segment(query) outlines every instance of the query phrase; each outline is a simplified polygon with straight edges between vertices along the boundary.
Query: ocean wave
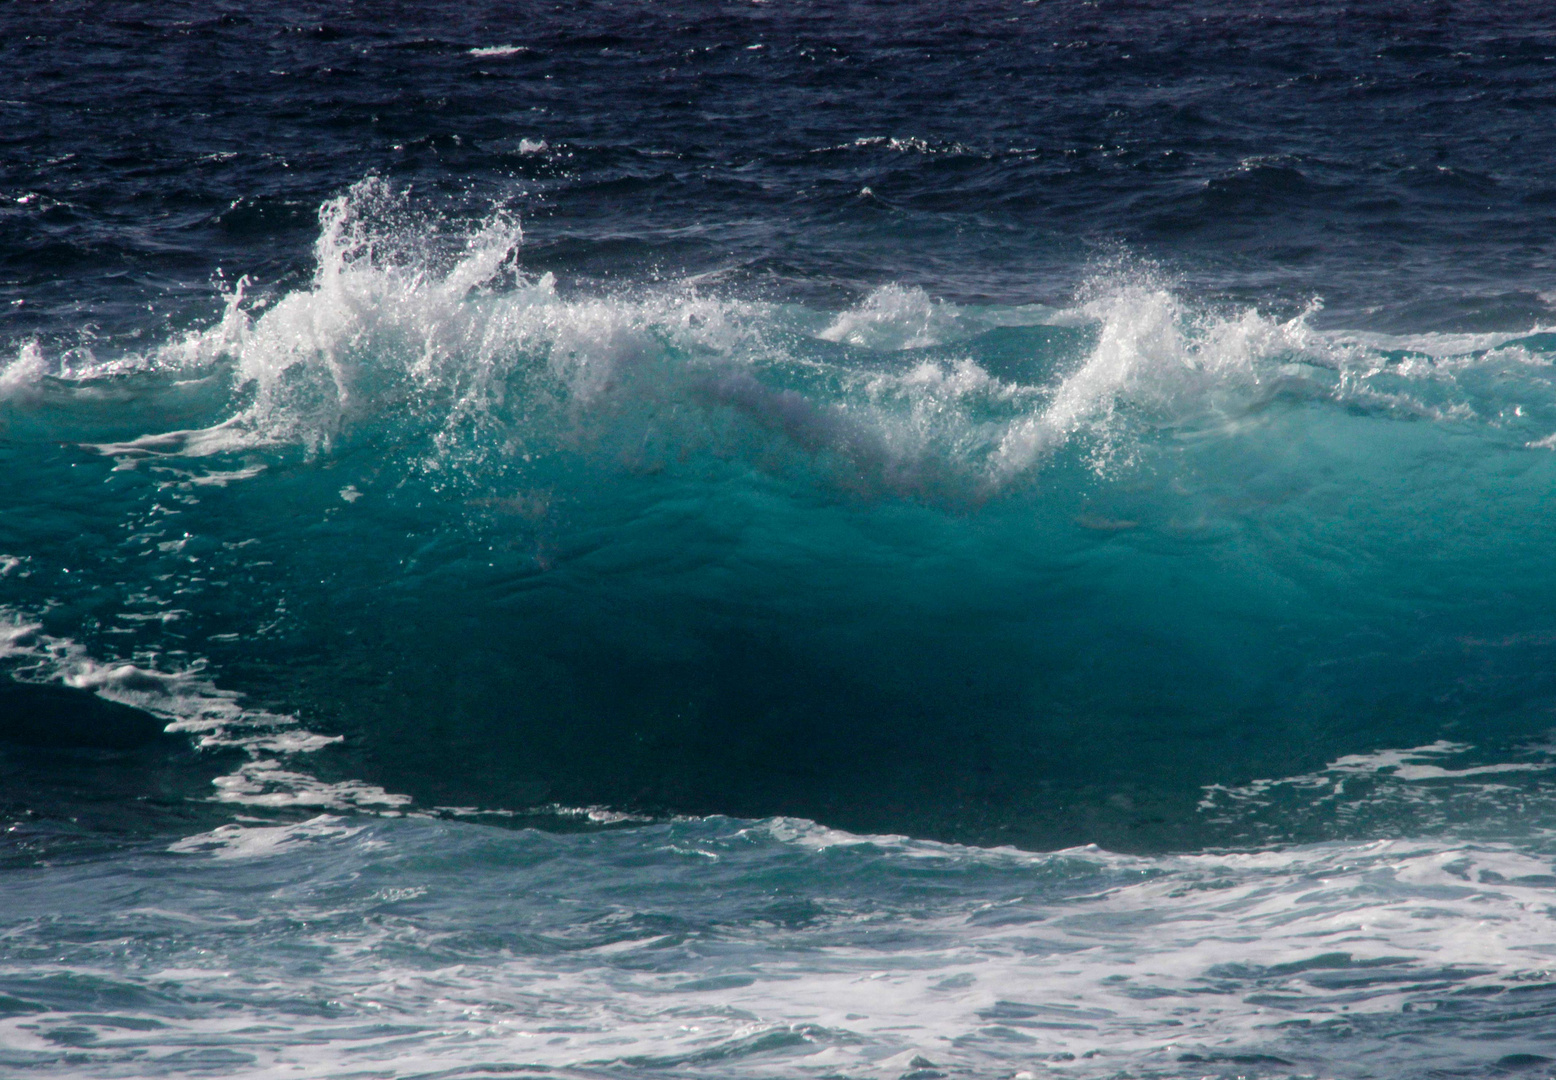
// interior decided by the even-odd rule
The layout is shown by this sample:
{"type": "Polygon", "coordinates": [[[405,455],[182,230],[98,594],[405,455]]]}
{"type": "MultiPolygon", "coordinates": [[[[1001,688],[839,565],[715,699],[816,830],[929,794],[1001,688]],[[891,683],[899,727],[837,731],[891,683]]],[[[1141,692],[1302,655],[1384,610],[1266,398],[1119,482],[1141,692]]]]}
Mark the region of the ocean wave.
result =
{"type": "MultiPolygon", "coordinates": [[[[424,212],[386,182],[370,181],[324,206],[313,280],[282,291],[239,285],[213,324],[142,352],[57,357],[29,344],[3,376],[13,514],[0,561],[9,609],[49,640],[76,643],[98,668],[43,673],[179,722],[241,756],[208,793],[250,807],[470,808],[539,818],[558,805],[645,814],[793,812],[856,828],[1052,847],[1088,838],[1145,850],[1201,843],[1396,836],[1423,818],[1395,780],[1378,811],[1296,813],[1247,799],[1231,814],[1194,811],[1204,784],[1238,792],[1257,777],[1308,776],[1342,755],[1429,744],[1469,724],[1490,763],[1547,725],[1550,574],[1540,525],[1556,424],[1548,334],[1383,338],[1321,327],[1318,308],[1271,313],[1186,300],[1159,271],[1127,263],[1103,267],[1068,307],[959,305],[907,286],[885,285],[840,311],[707,294],[682,283],[588,292],[524,270],[518,226],[499,215],[469,228],[424,212]],[[295,723],[246,728],[255,701],[295,723]]],[[[1538,803],[1477,796],[1487,837],[1538,803]]]]}
{"type": "Polygon", "coordinates": [[[327,455],[353,440],[389,438],[408,453],[407,467],[462,476],[581,446],[621,458],[653,445],[672,456],[734,454],[769,468],[818,466],[833,484],[921,497],[982,500],[1028,483],[1059,455],[1078,452],[1100,473],[1130,466],[1166,431],[1230,431],[1273,401],[1315,400],[1401,418],[1426,418],[1525,433],[1519,444],[1539,445],[1556,427],[1556,400],[1547,387],[1548,342],[1539,327],[1521,335],[1377,335],[1313,329],[1316,304],[1292,317],[1190,305],[1149,269],[1116,266],[1096,273],[1073,308],[971,308],[933,299],[921,289],[886,284],[836,315],[664,286],[600,296],[563,294],[552,277],[522,271],[522,230],[501,214],[468,231],[415,212],[406,194],[374,178],[322,207],[313,283],[256,304],[240,282],[217,323],[143,355],[51,364],[31,342],[0,373],[0,400],[12,416],[73,386],[81,396],[137,371],[155,373],[164,383],[140,393],[171,395],[194,379],[220,373],[206,405],[218,418],[208,426],[104,441],[104,453],[201,456],[288,445],[327,455]]]}

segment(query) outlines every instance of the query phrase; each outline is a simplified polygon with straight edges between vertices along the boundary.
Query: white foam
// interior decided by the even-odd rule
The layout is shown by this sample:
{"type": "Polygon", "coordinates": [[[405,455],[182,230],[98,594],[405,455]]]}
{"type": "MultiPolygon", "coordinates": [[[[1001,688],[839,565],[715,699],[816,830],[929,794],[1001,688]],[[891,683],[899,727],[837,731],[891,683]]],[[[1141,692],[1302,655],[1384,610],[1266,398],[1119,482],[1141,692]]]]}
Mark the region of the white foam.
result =
{"type": "MultiPolygon", "coordinates": [[[[1437,361],[1472,363],[1523,338],[1553,332],[1556,328],[1535,325],[1527,330],[1515,332],[1506,331],[1470,333],[1436,332],[1395,334],[1341,330],[1332,331],[1325,335],[1333,345],[1371,353],[1392,352],[1412,353],[1437,361]]],[[[1523,357],[1542,366],[1549,366],[1552,360],[1523,352],[1523,357]]]]}
{"type": "Polygon", "coordinates": [[[258,314],[248,310],[236,295],[221,323],[162,349],[156,363],[176,370],[198,370],[226,362],[254,400],[223,423],[204,430],[178,432],[98,446],[104,454],[201,456],[259,446],[300,444],[315,452],[328,451],[348,429],[413,401],[442,431],[436,440],[439,453],[455,453],[461,441],[501,424],[503,407],[538,384],[560,383],[573,407],[584,408],[610,390],[629,394],[644,389],[633,370],[660,354],[666,333],[696,358],[738,359],[757,308],[677,293],[633,301],[607,298],[561,299],[549,274],[493,289],[494,280],[509,272],[522,235],[517,223],[499,214],[466,238],[441,270],[416,250],[399,257],[389,252],[397,241],[417,246],[384,222],[406,212],[403,198],[381,181],[365,181],[323,208],[313,287],[291,293],[258,314]]]}
{"type": "Polygon", "coordinates": [[[225,825],[211,831],[181,839],[168,846],[168,850],[180,854],[198,854],[221,860],[268,858],[296,851],[299,847],[343,840],[359,835],[364,829],[359,825],[349,825],[339,818],[328,815],[321,815],[303,822],[281,826],[265,826],[225,825]]]}
{"type": "Polygon", "coordinates": [[[958,312],[954,307],[932,300],[921,287],[906,288],[894,284],[875,289],[857,306],[841,313],[817,335],[824,340],[881,350],[897,351],[934,345],[958,335],[958,312]]]}
{"type": "MultiPolygon", "coordinates": [[[[273,809],[305,807],[338,810],[384,810],[405,806],[412,801],[409,796],[391,793],[378,786],[355,780],[325,782],[309,774],[283,768],[280,762],[270,759],[247,761],[234,772],[214,779],[218,801],[273,809]]],[[[249,744],[256,750],[275,749],[275,745],[249,744]]],[[[311,750],[337,740],[325,740],[305,747],[311,750]]],[[[282,745],[289,753],[297,750],[282,745]]]]}
{"type": "Polygon", "coordinates": [[[1474,746],[1441,740],[1427,745],[1342,756],[1318,771],[1286,777],[1259,779],[1241,785],[1207,785],[1198,808],[1209,823],[1230,828],[1240,843],[1256,842],[1259,837],[1354,834],[1362,821],[1364,831],[1414,829],[1448,837],[1543,835],[1553,792],[1542,776],[1556,768],[1556,747],[1534,744],[1505,755],[1515,759],[1476,763],[1474,746]],[[1471,760],[1453,767],[1454,758],[1471,760]]]}
{"type": "Polygon", "coordinates": [[[1099,466],[1128,458],[1128,444],[1118,422],[1120,408],[1127,405],[1175,418],[1215,409],[1230,393],[1257,385],[1261,376],[1257,363],[1272,357],[1312,351],[1315,339],[1306,324],[1307,313],[1280,323],[1249,309],[1229,318],[1193,317],[1173,293],[1148,280],[1114,282],[1078,310],[1098,327],[1098,340],[1079,368],[1065,375],[1053,388],[1045,407],[1011,424],[990,459],[991,476],[999,483],[1032,470],[1051,452],[1083,434],[1092,437],[1099,466]]]}
{"type": "MultiPolygon", "coordinates": [[[[1374,1072],[1400,1076],[1485,1062],[1485,1029],[1466,1008],[1531,983],[1547,982],[1556,946],[1549,917],[1551,861],[1507,846],[1398,841],[1152,858],[1081,849],[1044,856],[852,835],[794,820],[716,823],[600,838],[397,832],[323,816],[291,826],[228,826],[172,844],[173,853],[213,863],[210,882],[188,879],[199,908],[188,913],[168,898],[114,916],[116,950],[152,934],[159,961],[142,969],[50,962],[48,971],[140,986],[195,983],[213,1007],[156,1013],[157,1027],[132,1037],[105,1025],[97,1040],[73,1048],[79,1075],[98,1075],[133,1045],[157,1056],[181,1045],[222,1046],[252,1058],[222,1065],[229,1076],[363,1072],[401,1077],[467,1069],[495,1061],[535,1069],[717,1065],[721,1075],[894,1077],[916,1069],[1005,1077],[1059,1070],[1074,1076],[1185,1075],[1183,1062],[1252,1054],[1278,1055],[1300,1074],[1336,1075],[1364,1055],[1374,1072]],[[636,926],[636,911],[668,916],[703,895],[772,902],[771,859],[782,857],[783,880],[805,888],[815,915],[795,925],[721,917],[714,932],[636,926]],[[231,877],[253,863],[268,865],[258,901],[227,912],[212,905],[224,886],[246,897],[256,887],[231,877]],[[450,880],[431,872],[429,843],[445,858],[472,842],[472,861],[450,880]],[[500,900],[514,944],[479,945],[500,900]],[[162,942],[197,932],[192,917],[212,926],[182,957],[162,942]],[[547,909],[545,938],[526,936],[538,905],[547,909]],[[863,892],[829,879],[836,872],[865,874],[863,892]],[[1447,1004],[1455,1009],[1425,1028],[1411,1019],[1447,1004]],[[615,904],[624,930],[610,934],[598,919],[615,904]],[[579,925],[553,924],[549,912],[577,909],[579,925]],[[504,845],[545,856],[490,859],[504,845]],[[331,1010],[295,1010],[293,1000],[331,1001],[331,1010]],[[623,880],[607,872],[616,858],[631,868],[623,880]],[[329,957],[327,963],[302,969],[297,956],[329,957]],[[500,899],[536,888],[544,899],[500,899]]],[[[53,1026],[95,1024],[91,1017],[24,1014],[0,1020],[0,1036],[13,1051],[46,1051],[53,1026]]],[[[1537,1023],[1503,1023],[1494,1055],[1539,1051],[1537,1023]]],[[[8,940],[25,943],[28,929],[11,927],[8,940]]]]}
{"type": "Polygon", "coordinates": [[[0,370],[0,402],[29,402],[37,399],[41,394],[41,383],[50,370],[37,341],[30,341],[21,345],[15,358],[0,370]]]}
{"type": "Polygon", "coordinates": [[[209,428],[181,430],[145,435],[127,441],[85,444],[103,455],[117,458],[121,467],[134,468],[140,459],[167,457],[195,458],[209,456],[245,445],[245,434],[238,420],[230,420],[209,428]]]}
{"type": "MultiPolygon", "coordinates": [[[[837,464],[826,474],[851,486],[983,498],[1040,473],[1061,450],[1076,449],[1101,473],[1131,464],[1157,431],[1231,431],[1283,391],[1411,418],[1523,428],[1556,419],[1556,400],[1526,415],[1521,401],[1510,416],[1465,388],[1469,372],[1549,364],[1510,335],[1381,335],[1311,329],[1312,310],[1282,320],[1253,310],[1207,310],[1187,303],[1146,269],[1100,274],[1074,308],[970,308],[935,299],[921,288],[889,283],[827,319],[783,306],[709,297],[689,282],[614,295],[563,295],[550,275],[528,276],[520,270],[521,228],[503,212],[465,233],[416,215],[403,192],[372,178],[322,207],[313,282],[262,305],[251,303],[240,281],[216,324],[144,356],[80,364],[57,376],[92,380],[114,371],[155,369],[179,379],[229,373],[238,391],[228,415],[208,426],[93,444],[121,468],[287,445],[327,454],[355,432],[409,424],[420,435],[394,444],[414,447],[404,466],[444,474],[565,447],[636,462],[643,447],[668,443],[678,455],[736,449],[771,467],[820,459],[837,464]],[[1092,340],[1083,353],[1025,375],[992,374],[970,342],[993,327],[1044,324],[1084,329],[1092,340]],[[849,348],[845,357],[805,342],[805,334],[849,348]],[[900,352],[930,349],[935,355],[905,364],[900,352]]],[[[0,380],[13,396],[33,393],[49,366],[36,345],[25,345],[0,380]]],[[[207,483],[228,483],[258,474],[251,463],[209,470],[207,483]]],[[[1546,446],[1545,426],[1521,434],[1514,445],[1546,446]]]]}
{"type": "Polygon", "coordinates": [[[1544,762],[1503,763],[1455,769],[1447,769],[1435,764],[1423,763],[1423,759],[1459,754],[1472,749],[1469,745],[1440,740],[1434,743],[1406,750],[1383,750],[1366,754],[1346,755],[1329,764],[1325,771],[1332,773],[1372,774],[1386,771],[1392,778],[1407,781],[1416,781],[1432,779],[1451,779],[1511,772],[1537,772],[1556,768],[1556,761],[1544,762]]]}
{"type": "MultiPolygon", "coordinates": [[[[137,662],[100,662],[73,640],[43,633],[42,625],[10,609],[0,608],[0,659],[8,661],[6,674],[36,682],[52,682],[95,693],[103,698],[138,708],[166,722],[166,732],[190,734],[202,750],[238,749],[248,758],[231,773],[213,779],[215,801],[272,808],[316,807],[325,809],[394,812],[410,803],[412,799],[357,780],[326,782],[282,763],[342,742],[342,736],[326,736],[305,730],[294,717],[247,706],[240,694],[218,688],[200,660],[177,668],[160,667],[155,657],[137,658],[137,662]]],[[[165,620],[176,619],[181,612],[166,611],[143,617],[165,620]]]]}

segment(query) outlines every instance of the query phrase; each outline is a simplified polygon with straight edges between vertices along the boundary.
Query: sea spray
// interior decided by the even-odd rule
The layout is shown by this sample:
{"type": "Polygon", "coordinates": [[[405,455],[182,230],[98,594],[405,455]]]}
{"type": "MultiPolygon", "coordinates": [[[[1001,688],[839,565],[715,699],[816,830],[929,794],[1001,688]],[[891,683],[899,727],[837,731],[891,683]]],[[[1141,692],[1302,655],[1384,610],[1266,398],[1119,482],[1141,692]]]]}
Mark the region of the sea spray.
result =
{"type": "MultiPolygon", "coordinates": [[[[888,285],[839,313],[733,297],[675,283],[590,294],[527,271],[521,233],[503,212],[462,225],[419,211],[406,193],[373,178],[322,205],[313,279],[262,300],[240,282],[212,324],[145,351],[64,367],[27,342],[9,370],[8,430],[62,478],[40,498],[36,536],[7,552],[28,568],[13,611],[107,669],[177,671],[208,663],[218,686],[325,739],[327,754],[275,759],[244,735],[252,761],[222,771],[221,798],[277,803],[352,782],[422,804],[522,810],[555,802],[642,811],[800,812],[875,830],[908,817],[931,835],[1062,843],[1102,829],[1115,845],[1207,840],[1226,826],[1194,810],[1202,786],[1305,773],[1344,753],[1431,742],[1505,693],[1527,700],[1476,736],[1506,751],[1541,730],[1541,681],[1528,675],[1549,583],[1534,527],[1555,419],[1544,334],[1390,338],[1314,329],[1315,305],[1286,318],[1182,299],[1158,269],[1114,260],[1067,307],[979,308],[888,285]],[[87,492],[118,532],[109,548],[69,557],[67,506],[87,492]],[[1518,567],[1523,594],[1488,610],[1477,584],[1518,567]],[[1500,514],[1423,544],[1424,531],[1485,501],[1500,514]],[[291,658],[269,670],[243,660],[258,642],[291,658]],[[110,591],[81,568],[126,565],[110,591]],[[341,669],[394,688],[357,695],[341,669]],[[62,453],[26,431],[71,432],[62,453]],[[1508,639],[1502,653],[1461,643],[1508,639]],[[450,771],[448,754],[483,763],[450,771]]],[[[1335,821],[1298,815],[1292,826],[1331,836],[1335,821]]]]}

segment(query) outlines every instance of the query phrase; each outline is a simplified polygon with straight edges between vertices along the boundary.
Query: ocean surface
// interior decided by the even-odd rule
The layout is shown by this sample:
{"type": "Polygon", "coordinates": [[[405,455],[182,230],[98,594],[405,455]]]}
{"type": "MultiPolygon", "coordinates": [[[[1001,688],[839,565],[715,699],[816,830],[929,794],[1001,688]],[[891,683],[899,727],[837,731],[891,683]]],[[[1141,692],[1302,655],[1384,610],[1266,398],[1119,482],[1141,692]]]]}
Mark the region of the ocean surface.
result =
{"type": "Polygon", "coordinates": [[[7,1077],[622,1078],[1468,1078],[1556,1076],[1556,9],[1538,3],[1045,0],[469,3],[61,0],[0,6],[0,1075],[7,1077]]]}

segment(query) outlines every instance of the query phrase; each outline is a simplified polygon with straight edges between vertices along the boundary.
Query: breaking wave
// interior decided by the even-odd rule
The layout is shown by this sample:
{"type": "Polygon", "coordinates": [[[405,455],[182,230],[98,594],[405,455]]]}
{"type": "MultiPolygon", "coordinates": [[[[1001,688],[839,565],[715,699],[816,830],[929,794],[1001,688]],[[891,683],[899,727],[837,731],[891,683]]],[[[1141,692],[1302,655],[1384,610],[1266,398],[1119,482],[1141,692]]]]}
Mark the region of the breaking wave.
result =
{"type": "MultiPolygon", "coordinates": [[[[1379,782],[1379,813],[1284,813],[1301,782],[1252,789],[1257,777],[1322,775],[1325,761],[1392,747],[1474,742],[1491,762],[1512,760],[1548,726],[1551,576],[1540,521],[1556,461],[1555,334],[1377,336],[1323,326],[1320,304],[1278,314],[1181,298],[1163,271],[1123,261],[1097,268],[1069,306],[976,306],[888,283],[841,311],[707,293],[685,282],[589,293],[524,270],[521,229],[500,213],[470,227],[420,211],[406,194],[375,178],[323,205],[312,282],[286,290],[238,284],[212,323],[145,350],[51,352],[28,341],[0,375],[0,424],[17,459],[14,533],[1,560],[13,621],[58,671],[36,677],[110,695],[245,756],[219,775],[221,797],[248,805],[337,807],[454,806],[488,810],[607,805],[613,812],[798,813],[861,829],[1056,847],[1085,838],[1145,848],[1398,834],[1411,786],[1379,782]],[[53,642],[80,642],[99,666],[79,668],[53,642]],[[1208,785],[1236,814],[1195,810],[1208,785]],[[81,541],[81,505],[106,524],[81,541]]],[[[1517,812],[1512,798],[1483,803],[1500,822],[1517,812]]]]}
{"type": "Polygon", "coordinates": [[[284,446],[325,455],[355,441],[392,439],[414,469],[474,477],[553,453],[586,447],[647,468],[690,455],[735,455],[766,469],[818,468],[829,480],[857,490],[974,502],[1029,483],[1059,454],[1080,454],[1098,471],[1128,467],[1161,434],[1231,431],[1274,401],[1316,400],[1403,417],[1473,422],[1518,432],[1524,444],[1543,447],[1556,429],[1556,401],[1542,376],[1524,380],[1532,400],[1487,401],[1486,391],[1501,377],[1542,373],[1549,365],[1547,334],[1380,338],[1313,329],[1317,303],[1289,317],[1189,306],[1149,268],[1116,266],[1097,272],[1073,308],[972,308],[932,299],[920,289],[886,284],[840,314],[709,295],[690,287],[647,288],[603,296],[568,295],[551,276],[524,273],[520,226],[501,214],[467,231],[414,212],[406,195],[373,178],[323,206],[312,285],[255,301],[240,281],[216,324],[152,352],[100,362],[90,353],[51,362],[30,342],[0,374],[0,399],[14,428],[22,411],[91,398],[150,374],[161,381],[118,390],[185,400],[181,413],[211,415],[212,423],[102,443],[107,454],[198,456],[284,446]]]}

